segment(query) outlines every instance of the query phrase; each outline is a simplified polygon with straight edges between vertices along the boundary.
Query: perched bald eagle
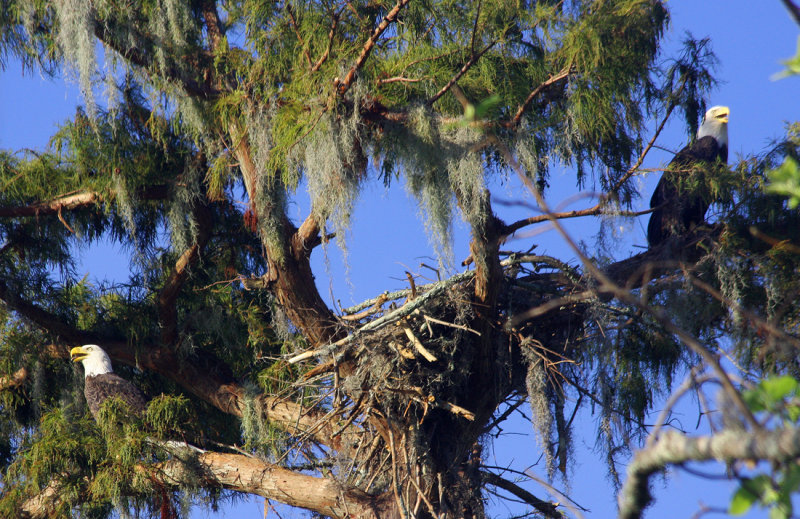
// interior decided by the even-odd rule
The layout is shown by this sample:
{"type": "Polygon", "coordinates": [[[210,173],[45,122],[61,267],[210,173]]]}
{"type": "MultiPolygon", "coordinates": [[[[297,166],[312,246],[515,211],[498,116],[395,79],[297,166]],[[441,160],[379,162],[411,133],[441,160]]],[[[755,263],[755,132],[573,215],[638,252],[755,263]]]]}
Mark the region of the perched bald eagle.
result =
{"type": "Polygon", "coordinates": [[[685,146],[671,161],[666,172],[662,176],[651,199],[650,207],[656,209],[652,212],[648,226],[647,237],[649,246],[654,247],[661,244],[669,237],[682,234],[703,223],[710,203],[703,195],[679,191],[677,182],[680,175],[691,174],[702,162],[712,166],[717,160],[727,164],[728,148],[728,132],[729,108],[724,106],[715,106],[707,111],[697,134],[697,140],[692,144],[685,146]]]}
{"type": "Polygon", "coordinates": [[[96,345],[85,345],[71,349],[70,355],[73,362],[81,361],[85,370],[85,381],[84,392],[87,403],[93,417],[97,418],[98,411],[105,400],[112,397],[118,397],[124,402],[137,414],[142,414],[146,406],[146,401],[139,389],[127,380],[117,375],[113,371],[110,359],[104,350],[96,345]]]}

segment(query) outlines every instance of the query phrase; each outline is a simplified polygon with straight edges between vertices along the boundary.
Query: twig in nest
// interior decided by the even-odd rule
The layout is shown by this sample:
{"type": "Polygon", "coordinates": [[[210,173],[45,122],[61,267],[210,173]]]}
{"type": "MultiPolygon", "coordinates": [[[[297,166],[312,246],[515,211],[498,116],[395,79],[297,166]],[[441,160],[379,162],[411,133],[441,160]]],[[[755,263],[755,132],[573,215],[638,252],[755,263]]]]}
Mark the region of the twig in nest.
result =
{"type": "Polygon", "coordinates": [[[458,416],[460,416],[470,421],[475,421],[475,414],[468,410],[464,408],[446,401],[439,401],[435,401],[436,406],[448,411],[458,416]]]}
{"type": "Polygon", "coordinates": [[[415,355],[408,349],[403,347],[395,341],[390,341],[389,345],[396,349],[397,352],[403,357],[407,359],[414,359],[415,355]]]}
{"type": "Polygon", "coordinates": [[[412,344],[415,348],[424,358],[430,362],[436,362],[438,359],[428,350],[424,346],[418,338],[414,334],[412,330],[407,326],[403,325],[403,329],[406,335],[409,339],[412,344]]]}
{"type": "Polygon", "coordinates": [[[408,271],[405,271],[410,286],[411,294],[408,300],[415,299],[417,294],[416,286],[413,275],[408,271]]]}
{"type": "Polygon", "coordinates": [[[387,387],[388,390],[408,395],[417,402],[426,406],[430,405],[450,412],[471,421],[475,421],[475,414],[472,412],[462,407],[443,400],[436,399],[434,395],[425,395],[420,387],[412,386],[408,388],[399,388],[387,387]]]}
{"type": "Polygon", "coordinates": [[[426,321],[458,329],[470,332],[475,334],[481,337],[481,333],[465,326],[447,322],[423,314],[423,316],[426,321]]]}
{"type": "Polygon", "coordinates": [[[386,293],[379,295],[374,304],[365,310],[356,314],[348,315],[342,315],[340,318],[346,321],[357,321],[362,319],[380,310],[382,305],[388,300],[386,293]]]}

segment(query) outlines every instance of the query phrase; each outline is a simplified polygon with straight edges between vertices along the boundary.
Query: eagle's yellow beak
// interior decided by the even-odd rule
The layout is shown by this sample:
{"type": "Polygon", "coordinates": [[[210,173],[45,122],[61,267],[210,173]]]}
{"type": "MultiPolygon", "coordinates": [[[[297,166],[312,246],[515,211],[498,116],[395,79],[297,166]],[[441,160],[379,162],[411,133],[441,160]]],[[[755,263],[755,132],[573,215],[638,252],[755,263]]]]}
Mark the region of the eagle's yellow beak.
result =
{"type": "Polygon", "coordinates": [[[728,123],[729,119],[730,111],[728,107],[721,107],[718,111],[714,116],[714,118],[724,123],[728,123]]]}
{"type": "Polygon", "coordinates": [[[70,350],[70,356],[73,362],[77,362],[81,361],[89,356],[89,353],[85,351],[82,347],[75,347],[70,350]]]}

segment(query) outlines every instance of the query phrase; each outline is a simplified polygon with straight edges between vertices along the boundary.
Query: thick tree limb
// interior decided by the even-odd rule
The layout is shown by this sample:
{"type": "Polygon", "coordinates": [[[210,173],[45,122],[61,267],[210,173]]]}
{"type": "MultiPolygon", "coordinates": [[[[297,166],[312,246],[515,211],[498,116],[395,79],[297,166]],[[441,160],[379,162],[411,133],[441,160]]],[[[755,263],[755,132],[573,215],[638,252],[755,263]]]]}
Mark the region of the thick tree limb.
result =
{"type": "MultiPolygon", "coordinates": [[[[48,201],[34,203],[22,206],[0,207],[0,218],[7,218],[58,214],[62,211],[75,210],[96,205],[105,201],[102,194],[92,191],[84,191],[58,197],[48,201]]],[[[166,199],[169,194],[169,187],[165,185],[157,185],[143,190],[136,194],[138,198],[144,200],[157,200],[166,199]]]]}
{"type": "MultiPolygon", "coordinates": [[[[332,311],[328,308],[317,290],[310,264],[311,247],[307,247],[318,234],[319,229],[315,219],[310,215],[298,230],[280,207],[272,207],[271,210],[279,213],[271,217],[282,224],[282,239],[279,244],[262,236],[262,243],[266,249],[269,265],[267,274],[262,278],[274,292],[278,301],[294,325],[298,327],[309,342],[316,346],[325,344],[343,337],[343,330],[332,311]]],[[[240,135],[240,130],[232,125],[231,137],[237,144],[235,151],[239,162],[248,196],[251,202],[260,198],[258,178],[261,173],[257,169],[253,160],[249,142],[246,135],[240,135]]],[[[260,219],[270,215],[258,215],[260,219]]]]}
{"type": "MultiPolygon", "coordinates": [[[[237,454],[203,451],[189,453],[192,457],[186,462],[176,459],[149,466],[140,465],[138,469],[168,487],[181,488],[187,479],[195,481],[199,477],[204,486],[223,488],[239,492],[257,495],[295,507],[303,508],[327,517],[355,519],[379,519],[387,505],[387,499],[382,496],[373,497],[355,489],[344,489],[335,479],[310,476],[271,464],[254,457],[237,454]]],[[[58,504],[61,484],[55,478],[38,494],[24,501],[21,512],[24,519],[37,519],[49,517],[58,504]]]]}
{"type": "MultiPolygon", "coordinates": [[[[197,456],[197,465],[206,484],[219,486],[230,490],[259,495],[272,500],[313,511],[325,516],[337,518],[379,518],[381,510],[385,506],[383,499],[375,498],[356,490],[343,488],[334,479],[309,476],[279,467],[252,457],[236,454],[205,452],[197,456]]],[[[159,468],[165,482],[179,485],[184,478],[186,466],[178,460],[161,464],[159,468]]]]}
{"type": "Polygon", "coordinates": [[[649,479],[654,473],[664,470],[666,466],[692,461],[716,461],[731,462],[741,460],[764,460],[778,463],[790,461],[794,462],[800,455],[800,428],[787,428],[772,431],[762,430],[752,433],[739,430],[727,430],[712,436],[690,438],[681,433],[671,432],[665,433],[650,447],[638,451],[627,469],[627,480],[619,496],[620,517],[624,519],[637,519],[641,517],[644,510],[653,499],[649,487],[649,479]]]}
{"type": "Polygon", "coordinates": [[[20,519],[42,519],[51,516],[54,509],[60,501],[61,483],[54,479],[40,492],[24,501],[21,506],[20,515],[20,519]]]}

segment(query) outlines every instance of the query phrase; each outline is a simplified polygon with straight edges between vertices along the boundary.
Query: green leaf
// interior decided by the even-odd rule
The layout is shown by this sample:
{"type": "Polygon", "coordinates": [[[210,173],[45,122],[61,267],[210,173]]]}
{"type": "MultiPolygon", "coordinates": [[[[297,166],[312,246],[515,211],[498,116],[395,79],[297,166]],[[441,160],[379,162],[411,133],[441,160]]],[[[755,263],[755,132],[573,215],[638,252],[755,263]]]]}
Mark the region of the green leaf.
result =
{"type": "Polygon", "coordinates": [[[784,508],[779,506],[775,506],[777,507],[772,507],[769,511],[769,519],[788,519],[789,516],[784,508]]]}
{"type": "Polygon", "coordinates": [[[798,37],[798,48],[797,52],[795,56],[787,60],[783,60],[782,63],[786,65],[786,69],[773,75],[771,78],[773,80],[778,80],[787,77],[800,74],[800,37],[798,37]]]}
{"type": "Polygon", "coordinates": [[[770,402],[779,402],[789,396],[797,393],[798,387],[798,382],[790,376],[786,375],[785,376],[766,378],[760,384],[764,390],[765,394],[769,399],[770,402]]]}
{"type": "Polygon", "coordinates": [[[795,492],[800,486],[800,466],[792,463],[787,469],[780,487],[782,494],[789,495],[795,492]]]}
{"type": "Polygon", "coordinates": [[[796,160],[788,156],[782,165],[768,173],[770,184],[765,187],[766,192],[789,196],[790,198],[788,204],[791,209],[796,208],[800,203],[800,166],[796,160]]]}
{"type": "Polygon", "coordinates": [[[735,493],[729,506],[728,512],[730,515],[739,516],[746,514],[758,498],[754,494],[744,486],[740,486],[735,493]]]}

